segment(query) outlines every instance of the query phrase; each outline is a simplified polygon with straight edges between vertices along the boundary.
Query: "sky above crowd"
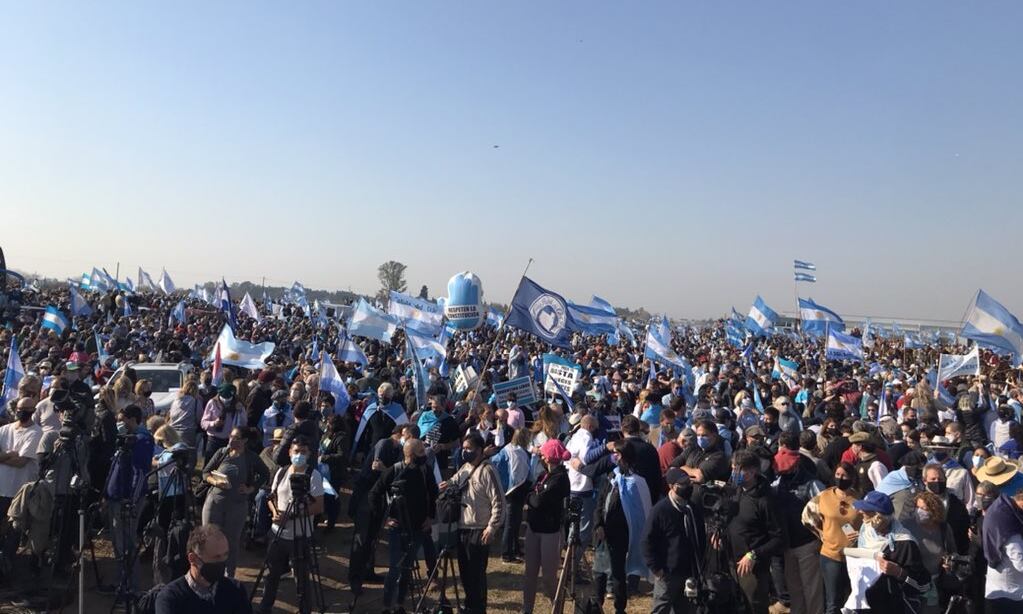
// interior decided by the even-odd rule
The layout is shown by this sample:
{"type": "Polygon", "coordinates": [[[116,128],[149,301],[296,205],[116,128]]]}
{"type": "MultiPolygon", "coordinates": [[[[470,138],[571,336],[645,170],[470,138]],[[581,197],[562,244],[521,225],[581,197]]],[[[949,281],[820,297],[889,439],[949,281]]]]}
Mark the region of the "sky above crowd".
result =
{"type": "Polygon", "coordinates": [[[979,287],[1023,316],[1023,285],[1018,282],[1023,146],[1023,4],[930,2],[803,3],[590,2],[4,3],[0,9],[0,242],[12,268],[58,277],[77,276],[97,265],[133,275],[140,264],[155,277],[163,266],[179,286],[215,279],[289,284],[297,278],[308,287],[375,292],[377,265],[391,259],[407,263],[409,289],[443,296],[449,276],[470,269],[482,278],[486,300],[508,303],[529,257],[533,280],[576,301],[598,294],[614,303],[687,318],[721,315],[733,305],[744,314],[757,293],[779,312],[794,310],[793,258],[817,263],[819,284],[801,284],[800,293],[841,313],[957,320],[979,287]]]}

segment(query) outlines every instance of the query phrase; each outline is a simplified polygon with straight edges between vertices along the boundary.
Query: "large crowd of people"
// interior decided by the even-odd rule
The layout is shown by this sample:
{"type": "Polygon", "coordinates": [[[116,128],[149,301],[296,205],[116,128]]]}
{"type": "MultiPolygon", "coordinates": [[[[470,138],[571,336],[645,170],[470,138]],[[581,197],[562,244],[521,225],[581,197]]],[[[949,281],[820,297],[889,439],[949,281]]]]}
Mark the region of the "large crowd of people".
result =
{"type": "MultiPolygon", "coordinates": [[[[819,337],[776,333],[733,345],[722,321],[672,329],[672,349],[692,367],[685,373],[651,361],[640,344],[576,334],[571,350],[552,348],[520,330],[488,326],[457,333],[447,342],[445,358],[426,361],[427,379],[418,378],[399,328],[390,343],[357,338],[367,364],[333,360],[347,387],[345,404],[321,388],[319,347],[333,355],[344,322],[311,318],[296,304],[261,305],[259,320],[240,313],[233,334],[246,342],[276,344],[262,368],[214,370],[214,345],[226,321],[223,311],[195,297],[112,292],[88,295],[94,313],[76,317],[61,335],[41,326],[42,311],[23,309],[0,332],[4,363],[13,336],[26,372],[0,418],[0,575],[25,565],[67,575],[78,558],[78,508],[101,509],[88,530],[108,536],[123,567],[122,593],[150,601],[154,612],[271,612],[284,574],[306,583],[297,605],[302,612],[314,609],[316,571],[308,554],[344,514],[354,522],[346,583],[356,601],[368,585],[382,583],[384,612],[413,611],[412,569],[420,559],[428,571],[448,561],[456,568],[464,613],[487,612],[490,556],[521,569],[521,612],[532,613],[538,599],[554,601],[563,565],[575,569],[576,599],[621,614],[638,595],[650,596],[652,612],[836,613],[843,609],[914,613],[1023,611],[1022,372],[1006,357],[982,350],[980,374],[933,382],[927,376],[940,354],[966,351],[946,338],[908,350],[901,339],[876,338],[863,362],[824,361],[819,337]],[[181,363],[185,375],[170,404],[157,408],[140,364],[181,363]],[[543,354],[554,353],[582,367],[573,389],[543,394],[543,354]],[[247,541],[265,546],[266,568],[258,587],[234,582],[240,550],[247,541]],[[496,396],[494,385],[526,374],[534,378],[539,400],[523,405],[515,394],[496,396]],[[151,548],[156,591],[141,584],[138,551],[151,548]],[[778,369],[780,358],[799,364],[795,374],[778,369]],[[455,383],[457,369],[479,379],[455,383]],[[171,313],[184,299],[185,317],[171,313]]],[[[26,293],[24,303],[71,311],[66,287],[26,293]]]]}

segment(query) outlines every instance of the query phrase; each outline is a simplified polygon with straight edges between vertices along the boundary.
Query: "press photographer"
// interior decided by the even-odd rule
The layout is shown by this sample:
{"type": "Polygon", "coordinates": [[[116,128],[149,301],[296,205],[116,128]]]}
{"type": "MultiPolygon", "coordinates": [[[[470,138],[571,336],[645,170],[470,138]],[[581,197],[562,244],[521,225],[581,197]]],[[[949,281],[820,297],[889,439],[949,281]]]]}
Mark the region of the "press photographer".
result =
{"type": "Polygon", "coordinates": [[[694,604],[683,592],[687,584],[698,585],[703,581],[700,558],[706,550],[707,541],[703,515],[699,508],[691,504],[693,485],[688,475],[674,466],[667,471],[665,478],[669,490],[667,496],[652,507],[646,522],[643,541],[644,560],[654,577],[653,599],[651,614],[687,614],[694,611],[694,604]]]}
{"type": "Polygon", "coordinates": [[[141,426],[143,410],[135,405],[128,405],[120,411],[117,417],[116,451],[105,483],[104,494],[115,556],[123,564],[122,575],[128,578],[127,588],[131,591],[138,589],[137,526],[138,516],[135,507],[139,502],[146,484],[145,477],[150,468],[155,444],[151,435],[141,426]]]}
{"type": "Polygon", "coordinates": [[[266,555],[267,576],[261,602],[257,612],[268,614],[272,611],[281,577],[291,566],[295,576],[299,601],[299,612],[305,614],[311,611],[310,575],[308,541],[313,536],[313,517],[323,511],[324,488],[322,475],[310,463],[310,441],[299,435],[290,444],[289,465],[278,470],[271,485],[271,494],[268,500],[273,522],[271,531],[275,536],[266,555]]]}
{"type": "Polygon", "coordinates": [[[436,565],[436,554],[431,534],[432,522],[436,515],[435,509],[438,490],[434,477],[427,467],[427,454],[423,442],[417,438],[405,441],[403,461],[385,469],[369,494],[369,499],[376,512],[385,517],[389,548],[389,569],[384,585],[383,605],[385,612],[404,603],[409,581],[411,565],[416,564],[416,552],[422,547],[428,570],[436,565]]]}

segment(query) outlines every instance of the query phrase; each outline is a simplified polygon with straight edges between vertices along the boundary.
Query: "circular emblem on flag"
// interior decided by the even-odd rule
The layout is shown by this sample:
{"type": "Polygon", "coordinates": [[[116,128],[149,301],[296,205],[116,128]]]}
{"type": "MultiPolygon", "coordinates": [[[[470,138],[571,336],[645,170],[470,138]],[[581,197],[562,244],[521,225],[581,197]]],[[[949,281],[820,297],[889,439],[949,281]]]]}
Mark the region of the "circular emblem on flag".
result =
{"type": "Polygon", "coordinates": [[[529,308],[529,312],[540,332],[549,338],[556,338],[566,326],[566,305],[557,298],[549,294],[542,294],[533,301],[529,308]]]}

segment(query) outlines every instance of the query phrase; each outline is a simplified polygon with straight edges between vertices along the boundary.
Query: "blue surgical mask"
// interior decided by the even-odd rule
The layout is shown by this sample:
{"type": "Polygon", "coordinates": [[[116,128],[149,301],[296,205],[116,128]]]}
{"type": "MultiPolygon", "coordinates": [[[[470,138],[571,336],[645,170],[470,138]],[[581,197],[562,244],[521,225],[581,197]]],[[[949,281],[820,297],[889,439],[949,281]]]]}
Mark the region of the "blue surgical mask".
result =
{"type": "Polygon", "coordinates": [[[710,437],[706,436],[697,436],[696,440],[698,446],[702,449],[707,450],[711,445],[711,441],[710,437]]]}
{"type": "Polygon", "coordinates": [[[745,481],[745,475],[740,471],[733,471],[731,475],[731,481],[734,485],[738,486],[742,486],[745,481]]]}
{"type": "Polygon", "coordinates": [[[117,422],[116,425],[117,433],[122,435],[127,433],[127,427],[126,423],[122,422],[117,422]]]}
{"type": "Polygon", "coordinates": [[[974,468],[978,468],[982,467],[985,459],[977,454],[972,457],[972,464],[974,468]]]}
{"type": "Polygon", "coordinates": [[[296,466],[305,466],[307,462],[307,455],[299,453],[291,455],[291,463],[296,466]]]}

